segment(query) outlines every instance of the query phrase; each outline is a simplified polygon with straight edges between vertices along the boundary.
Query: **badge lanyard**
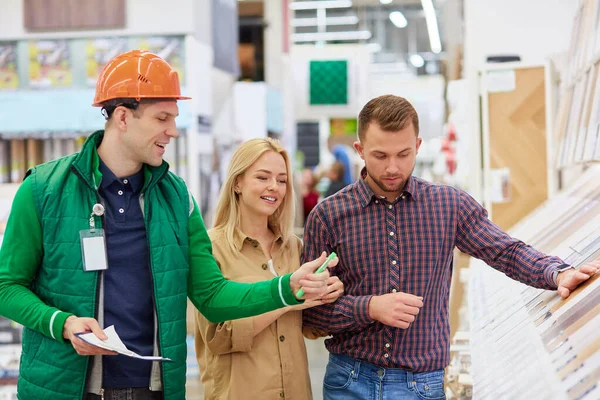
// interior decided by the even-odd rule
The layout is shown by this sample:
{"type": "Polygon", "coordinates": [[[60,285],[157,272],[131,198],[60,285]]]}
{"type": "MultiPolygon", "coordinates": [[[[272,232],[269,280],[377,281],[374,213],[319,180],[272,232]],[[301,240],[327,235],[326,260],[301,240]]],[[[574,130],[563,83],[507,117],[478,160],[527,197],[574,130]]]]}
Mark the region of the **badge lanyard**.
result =
{"type": "Polygon", "coordinates": [[[95,217],[101,217],[105,211],[103,204],[98,203],[93,206],[89,221],[89,229],[80,231],[80,235],[82,254],[83,271],[100,271],[108,269],[105,235],[104,229],[95,227],[95,217]]]}

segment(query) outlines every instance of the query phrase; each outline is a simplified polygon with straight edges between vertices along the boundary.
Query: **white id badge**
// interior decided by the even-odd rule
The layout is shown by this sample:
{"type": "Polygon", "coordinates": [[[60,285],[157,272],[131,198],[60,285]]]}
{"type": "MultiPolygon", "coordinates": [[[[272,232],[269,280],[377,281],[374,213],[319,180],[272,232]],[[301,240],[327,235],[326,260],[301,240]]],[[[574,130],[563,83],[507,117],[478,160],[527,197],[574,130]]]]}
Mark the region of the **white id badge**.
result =
{"type": "Polygon", "coordinates": [[[107,261],[107,256],[104,231],[103,229],[96,229],[92,230],[84,230],[80,231],[81,246],[82,252],[82,262],[84,271],[96,271],[107,270],[108,266],[107,261]]]}

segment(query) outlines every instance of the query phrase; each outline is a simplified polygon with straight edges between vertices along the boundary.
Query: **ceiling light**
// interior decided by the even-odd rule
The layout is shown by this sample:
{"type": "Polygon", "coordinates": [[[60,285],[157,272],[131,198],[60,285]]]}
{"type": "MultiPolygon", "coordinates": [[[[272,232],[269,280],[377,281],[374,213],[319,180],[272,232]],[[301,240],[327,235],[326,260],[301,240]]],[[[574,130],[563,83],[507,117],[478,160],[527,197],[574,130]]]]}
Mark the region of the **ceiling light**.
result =
{"type": "Polygon", "coordinates": [[[433,5],[432,0],[421,0],[422,5],[425,15],[427,26],[430,43],[431,50],[435,53],[440,53],[442,49],[441,44],[435,9],[433,5]]]}
{"type": "MultiPolygon", "coordinates": [[[[359,20],[358,16],[345,16],[341,17],[331,17],[325,19],[325,25],[329,26],[342,25],[354,25],[358,24],[359,20]]],[[[298,27],[317,26],[318,22],[317,18],[296,18],[291,20],[291,26],[298,27]]]]}
{"type": "Polygon", "coordinates": [[[306,33],[296,33],[292,34],[292,42],[328,41],[333,41],[340,40],[338,41],[351,40],[366,40],[371,38],[371,31],[349,31],[347,32],[328,32],[306,33]]]}
{"type": "Polygon", "coordinates": [[[330,8],[347,8],[352,6],[352,0],[330,0],[328,1],[304,1],[294,2],[290,4],[290,8],[294,10],[305,10],[309,9],[330,8]]]}
{"type": "Polygon", "coordinates": [[[399,28],[403,28],[407,26],[407,20],[401,11],[394,11],[389,14],[389,18],[395,26],[399,28]]]}
{"type": "Polygon", "coordinates": [[[393,0],[380,0],[380,3],[384,5],[391,4],[393,0]]]}
{"type": "Polygon", "coordinates": [[[410,56],[410,60],[411,64],[417,68],[420,68],[424,66],[425,64],[425,62],[422,56],[418,54],[414,54],[410,56]]]}
{"type": "Polygon", "coordinates": [[[425,68],[427,73],[431,75],[436,74],[440,73],[439,72],[437,64],[433,61],[428,61],[426,64],[425,68]]]}

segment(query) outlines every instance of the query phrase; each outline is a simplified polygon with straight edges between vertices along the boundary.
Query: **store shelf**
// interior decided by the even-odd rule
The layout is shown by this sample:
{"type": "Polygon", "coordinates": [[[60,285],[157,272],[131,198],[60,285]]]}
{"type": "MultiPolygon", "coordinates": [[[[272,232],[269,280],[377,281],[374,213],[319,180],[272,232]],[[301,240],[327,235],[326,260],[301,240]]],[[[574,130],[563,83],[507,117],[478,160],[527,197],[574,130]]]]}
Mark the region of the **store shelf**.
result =
{"type": "MultiPolygon", "coordinates": [[[[469,288],[471,371],[474,383],[473,396],[479,399],[497,399],[501,398],[520,399],[596,399],[600,398],[600,305],[600,273],[596,274],[566,299],[562,299],[556,292],[532,288],[512,280],[478,260],[471,262],[469,288]]],[[[600,205],[600,188],[596,183],[600,177],[600,166],[593,166],[567,190],[548,201],[514,227],[510,232],[514,236],[550,254],[559,256],[575,267],[592,260],[600,259],[600,221],[598,209],[600,205]]]]}
{"type": "Polygon", "coordinates": [[[575,17],[568,56],[568,64],[560,79],[560,98],[555,120],[555,133],[559,143],[559,150],[555,165],[561,170],[575,165],[600,161],[600,148],[598,144],[600,136],[600,30],[598,21],[600,16],[600,0],[582,0],[575,17]]]}

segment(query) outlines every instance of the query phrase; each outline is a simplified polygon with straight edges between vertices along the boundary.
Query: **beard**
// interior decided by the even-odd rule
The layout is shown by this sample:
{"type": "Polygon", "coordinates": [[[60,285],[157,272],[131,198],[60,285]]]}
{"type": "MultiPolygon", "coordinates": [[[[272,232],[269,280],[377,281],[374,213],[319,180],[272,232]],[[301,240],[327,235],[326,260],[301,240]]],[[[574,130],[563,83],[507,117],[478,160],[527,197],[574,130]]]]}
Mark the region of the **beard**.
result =
{"type": "Polygon", "coordinates": [[[401,179],[395,184],[387,184],[382,181],[382,180],[374,178],[375,177],[370,176],[371,179],[383,192],[396,193],[400,192],[405,186],[407,181],[407,179],[401,179]]]}
{"type": "Polygon", "coordinates": [[[389,176],[375,177],[369,174],[368,173],[368,168],[367,171],[368,176],[383,192],[390,193],[398,193],[402,191],[406,185],[410,176],[411,176],[414,170],[414,166],[405,179],[401,176],[389,176]],[[399,178],[398,182],[392,184],[386,183],[383,179],[387,178],[399,178]]]}

